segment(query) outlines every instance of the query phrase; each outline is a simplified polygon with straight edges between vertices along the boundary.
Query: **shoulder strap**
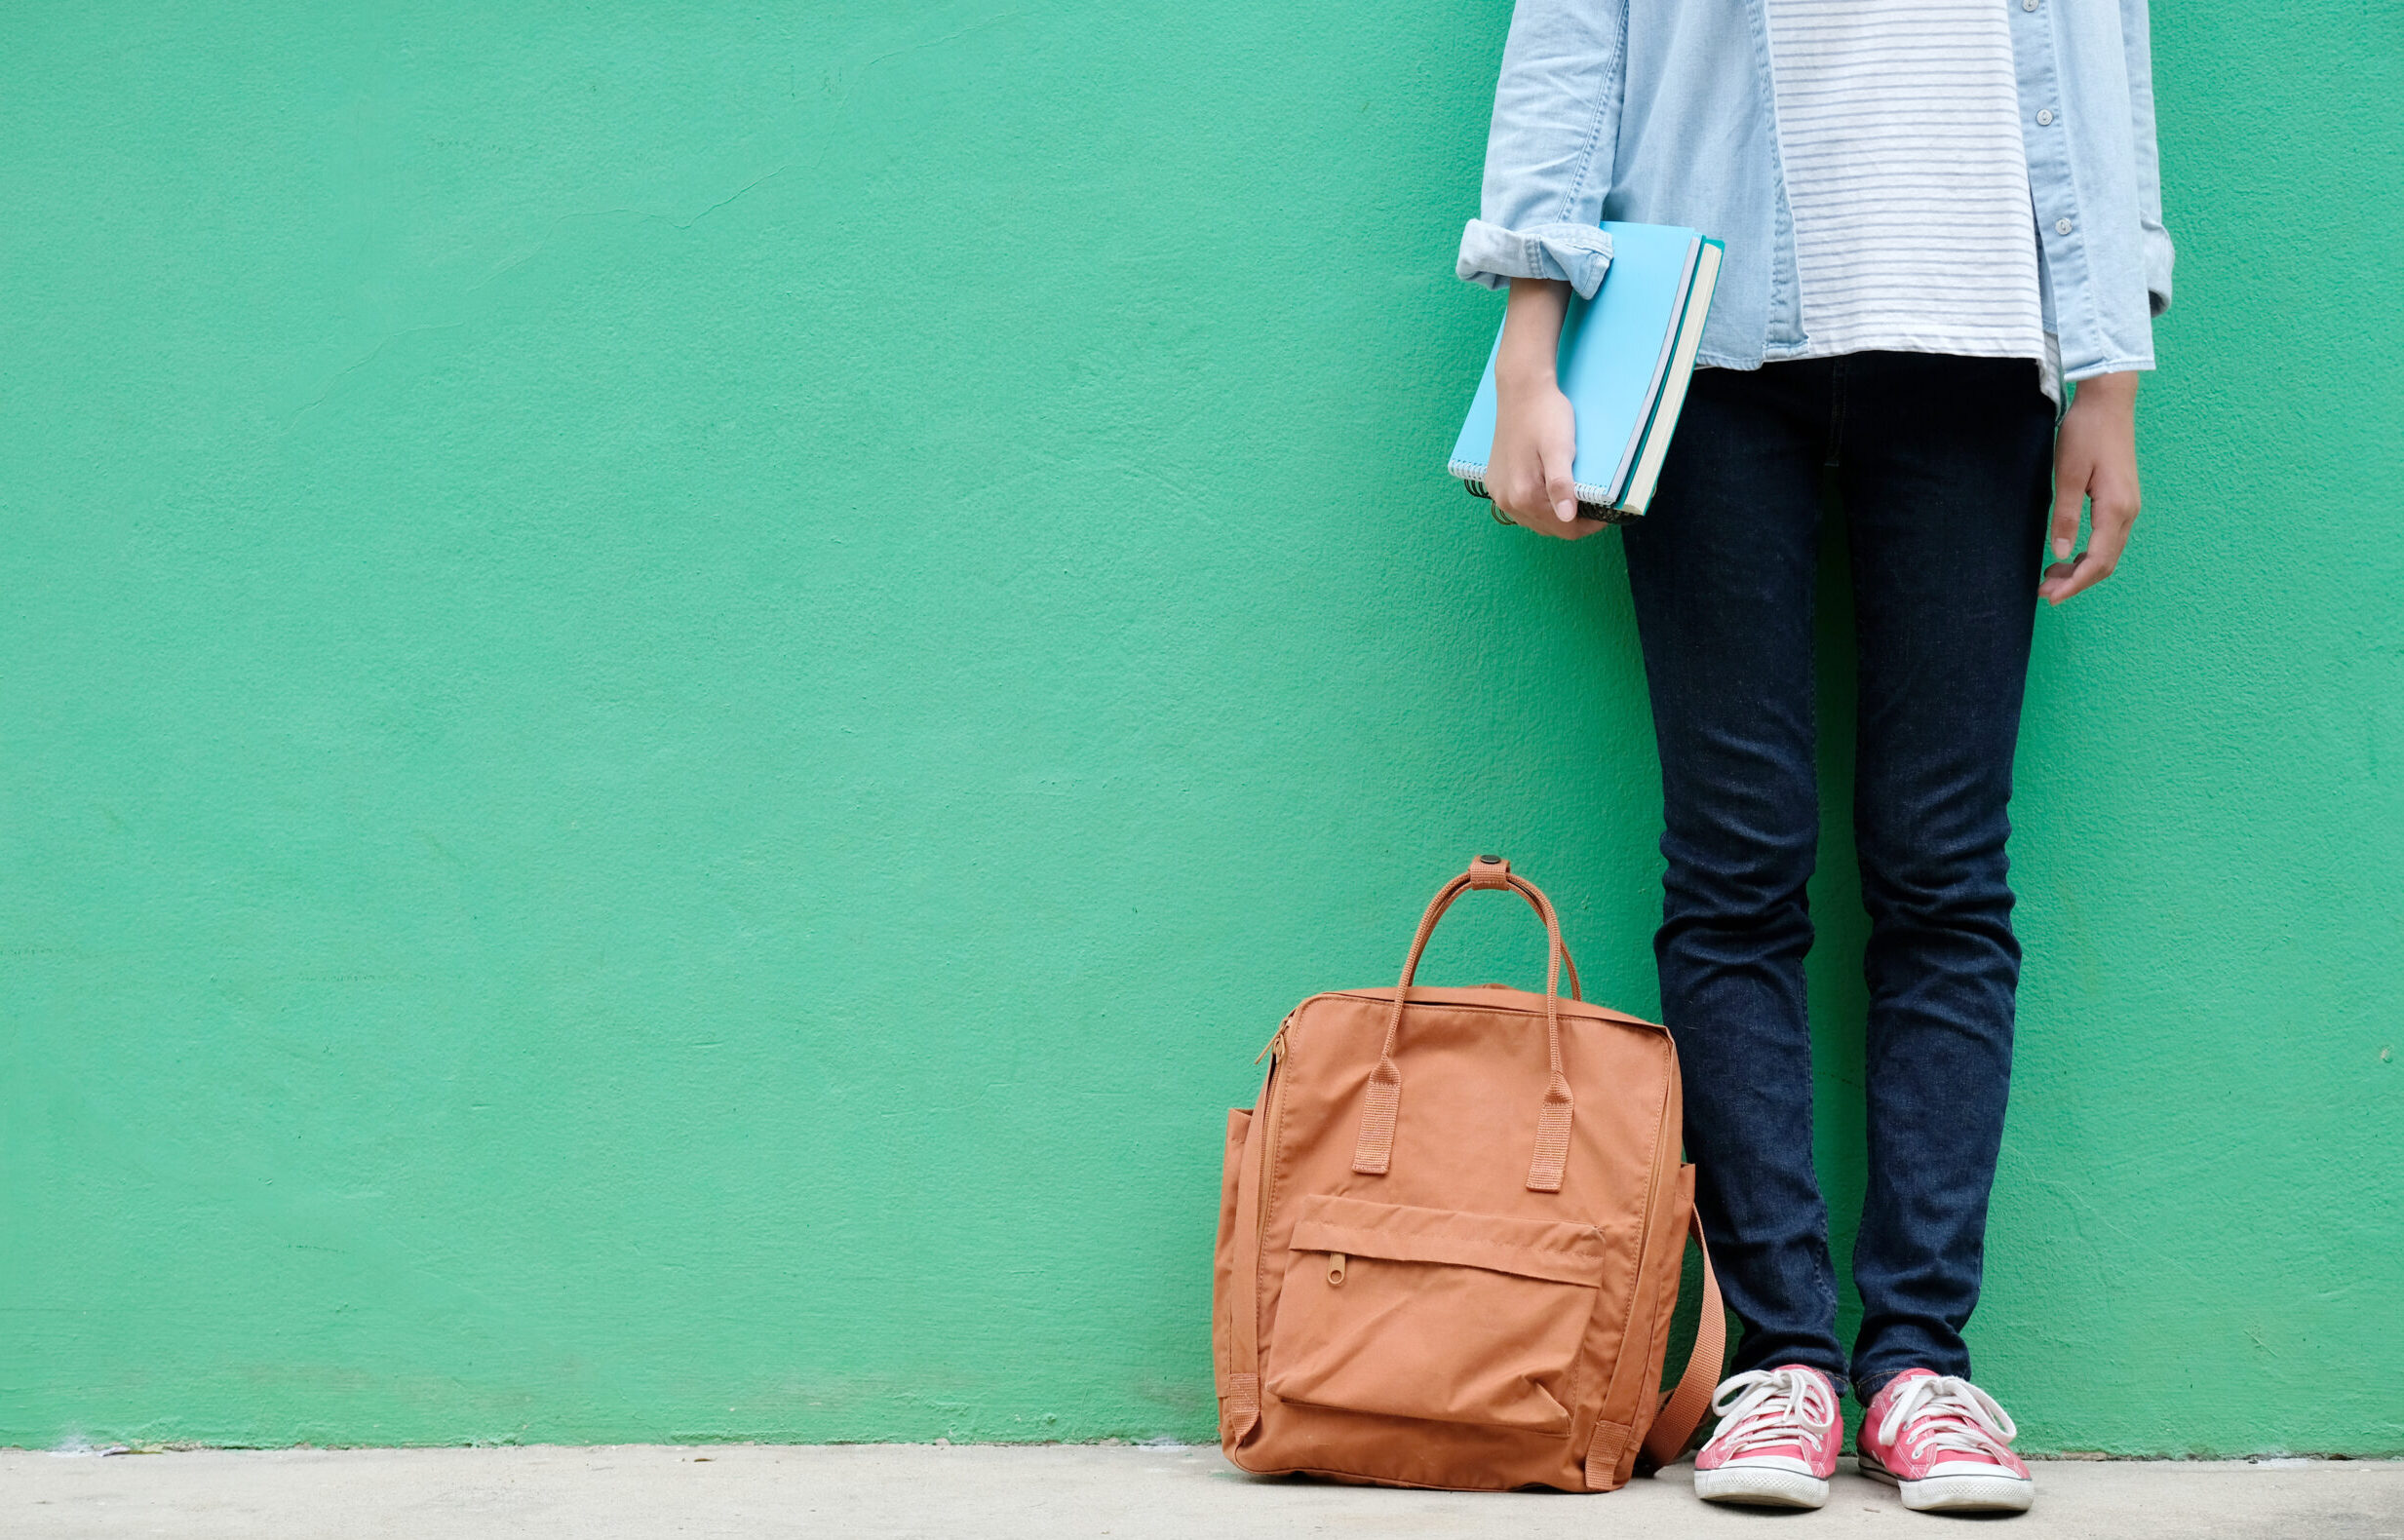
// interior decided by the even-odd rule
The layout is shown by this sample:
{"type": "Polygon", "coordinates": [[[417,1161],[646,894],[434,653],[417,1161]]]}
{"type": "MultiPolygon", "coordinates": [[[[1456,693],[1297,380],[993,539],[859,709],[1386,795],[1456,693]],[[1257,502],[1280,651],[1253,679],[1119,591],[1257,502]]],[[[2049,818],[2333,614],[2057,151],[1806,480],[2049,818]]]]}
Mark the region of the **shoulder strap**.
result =
{"type": "Polygon", "coordinates": [[[1725,1309],[1698,1215],[1690,1212],[1690,1231],[1701,1252],[1703,1267],[1703,1295],[1694,1345],[1680,1380],[1663,1405],[1644,1442],[1643,1451],[1657,1469],[1674,1463],[1682,1454],[1709,1407],[1724,1364],[1725,1345],[1725,1309]]]}
{"type": "Polygon", "coordinates": [[[1268,1082],[1286,1066],[1275,1062],[1259,1095],[1240,1162],[1231,1263],[1231,1288],[1240,1292],[1230,1303],[1231,1328],[1228,1378],[1221,1410],[1221,1444],[1231,1450],[1249,1436],[1260,1419],[1260,1213],[1266,1123],[1269,1110],[1268,1082]]]}

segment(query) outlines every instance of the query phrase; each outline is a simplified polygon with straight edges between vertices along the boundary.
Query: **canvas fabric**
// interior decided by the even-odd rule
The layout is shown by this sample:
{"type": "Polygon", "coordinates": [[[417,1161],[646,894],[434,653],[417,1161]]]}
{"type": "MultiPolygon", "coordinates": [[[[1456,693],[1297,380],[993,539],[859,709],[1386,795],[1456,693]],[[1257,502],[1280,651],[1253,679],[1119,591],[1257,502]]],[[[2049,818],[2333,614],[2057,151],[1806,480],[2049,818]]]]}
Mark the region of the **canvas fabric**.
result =
{"type": "Polygon", "coordinates": [[[1699,1339],[1674,1393],[1658,1389],[1687,1236],[1693,1235],[1693,1168],[1683,1164],[1678,1057],[1661,1026],[1583,1001],[1553,905],[1502,859],[1483,856],[1428,905],[1396,986],[1317,993],[1290,1013],[1265,1051],[1271,1064],[1255,1106],[1229,1112],[1216,1263],[1214,1342],[1222,1449],[1243,1470],[1437,1488],[1610,1490],[1631,1479],[1640,1451],[1664,1464],[1679,1456],[1704,1413],[1724,1357],[1725,1321],[1706,1253],[1699,1339]],[[1546,989],[1414,987],[1420,953],[1447,907],[1471,888],[1516,891],[1544,922],[1549,940],[1546,989]]]}

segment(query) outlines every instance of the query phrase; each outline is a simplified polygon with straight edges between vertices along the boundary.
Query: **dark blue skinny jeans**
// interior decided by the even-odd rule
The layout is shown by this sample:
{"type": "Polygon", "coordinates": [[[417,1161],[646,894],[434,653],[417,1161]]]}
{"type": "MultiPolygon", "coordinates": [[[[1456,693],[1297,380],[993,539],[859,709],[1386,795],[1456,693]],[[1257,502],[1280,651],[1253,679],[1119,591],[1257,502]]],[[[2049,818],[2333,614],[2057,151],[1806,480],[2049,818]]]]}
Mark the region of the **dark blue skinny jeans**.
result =
{"type": "Polygon", "coordinates": [[[1736,1369],[1802,1362],[1852,1382],[1863,1401],[1907,1367],[1968,1374],[1963,1332],[1981,1287],[1984,1229],[2006,1104],[2020,951],[2010,922],[2007,804],[2042,555],[2055,414],[2029,362],[1906,353],[1870,353],[1697,373],[1649,514],[1626,529],[1625,551],[1655,720],[1666,808],[1663,921],[1655,943],[1665,1017],[1681,1056],[1700,1211],[1727,1300],[1743,1326],[1736,1369]],[[1833,476],[1844,512],[1859,638],[1856,844],[1871,930],[1866,954],[1867,1189],[1852,1264],[1865,1314],[1849,1364],[1835,1335],[1836,1292],[1825,1205],[1814,1174],[1804,958],[1814,937],[1806,897],[1820,830],[1815,761],[1814,597],[1823,475],[1833,476]]]}

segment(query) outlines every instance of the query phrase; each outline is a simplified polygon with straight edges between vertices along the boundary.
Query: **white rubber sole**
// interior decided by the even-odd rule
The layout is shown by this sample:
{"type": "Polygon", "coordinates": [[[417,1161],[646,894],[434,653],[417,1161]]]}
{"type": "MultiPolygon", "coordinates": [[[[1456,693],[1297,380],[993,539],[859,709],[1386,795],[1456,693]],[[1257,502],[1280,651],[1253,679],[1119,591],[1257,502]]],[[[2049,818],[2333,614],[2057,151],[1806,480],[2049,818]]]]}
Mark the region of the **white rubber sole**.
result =
{"type": "Polygon", "coordinates": [[[1860,1475],[1897,1488],[1904,1508],[1923,1512],[2027,1512],[2034,1503],[2035,1482],[2003,1474],[1931,1477],[1917,1481],[1902,1481],[1874,1460],[1864,1455],[1856,1461],[1860,1475]]]}
{"type": "Polygon", "coordinates": [[[1798,1509],[1819,1509],[1829,1496],[1829,1482],[1802,1473],[1741,1463],[1694,1474],[1695,1495],[1709,1501],[1798,1509]]]}

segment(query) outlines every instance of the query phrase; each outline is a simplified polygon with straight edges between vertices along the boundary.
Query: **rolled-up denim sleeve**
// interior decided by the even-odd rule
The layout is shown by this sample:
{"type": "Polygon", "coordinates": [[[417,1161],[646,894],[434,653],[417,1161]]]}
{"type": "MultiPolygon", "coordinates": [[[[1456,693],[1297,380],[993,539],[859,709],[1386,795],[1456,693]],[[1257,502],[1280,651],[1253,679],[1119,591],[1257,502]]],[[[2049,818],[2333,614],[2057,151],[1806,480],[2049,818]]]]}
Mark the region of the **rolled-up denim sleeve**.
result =
{"type": "Polygon", "coordinates": [[[1504,52],[1485,164],[1480,215],[1465,227],[1456,265],[1459,278],[1495,289],[1516,277],[1568,281],[1582,296],[1592,297],[1611,258],[1610,241],[1599,224],[1616,151],[1617,125],[1624,79],[1625,0],[1518,0],[1504,52]]]}
{"type": "Polygon", "coordinates": [[[2150,58],[2150,20],[2148,0],[2121,0],[2121,26],[2132,113],[2132,135],[2140,208],[2141,247],[2151,313],[2158,318],[2171,304],[2175,249],[2163,220],[2154,105],[2150,58]]]}

